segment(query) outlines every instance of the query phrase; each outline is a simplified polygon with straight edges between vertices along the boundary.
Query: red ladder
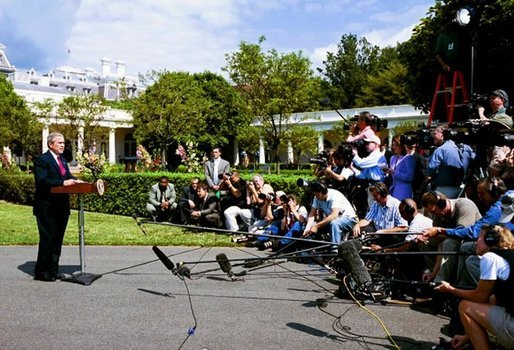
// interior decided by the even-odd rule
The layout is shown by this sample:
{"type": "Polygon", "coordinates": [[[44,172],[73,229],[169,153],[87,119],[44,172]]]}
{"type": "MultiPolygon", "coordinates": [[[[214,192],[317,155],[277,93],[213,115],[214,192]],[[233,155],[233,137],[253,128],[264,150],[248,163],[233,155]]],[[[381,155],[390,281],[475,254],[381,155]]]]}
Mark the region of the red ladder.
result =
{"type": "Polygon", "coordinates": [[[455,107],[459,107],[466,106],[469,102],[469,97],[468,92],[462,71],[458,70],[453,72],[452,86],[448,86],[447,81],[447,74],[443,72],[439,73],[432,101],[428,123],[429,127],[434,118],[439,96],[443,95],[445,104],[446,118],[447,122],[449,123],[453,122],[455,107]],[[456,104],[457,94],[458,91],[460,91],[462,99],[461,103],[456,104]]]}

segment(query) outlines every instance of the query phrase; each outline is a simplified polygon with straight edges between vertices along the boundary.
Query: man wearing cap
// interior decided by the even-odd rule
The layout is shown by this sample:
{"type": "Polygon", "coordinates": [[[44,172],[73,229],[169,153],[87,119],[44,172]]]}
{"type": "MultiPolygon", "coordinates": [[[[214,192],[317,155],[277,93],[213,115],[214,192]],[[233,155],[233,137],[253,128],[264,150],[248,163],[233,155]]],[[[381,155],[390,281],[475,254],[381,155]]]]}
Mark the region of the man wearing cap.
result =
{"type": "Polygon", "coordinates": [[[352,142],[375,136],[375,134],[371,126],[373,118],[372,114],[368,112],[361,112],[358,117],[357,125],[353,124],[350,128],[350,132],[347,138],[346,142],[352,142]],[[359,129],[358,133],[357,134],[356,129],[359,129]]]}
{"type": "Polygon", "coordinates": [[[475,157],[475,153],[469,145],[463,144],[457,145],[452,139],[447,139],[448,135],[448,125],[440,125],[433,132],[434,145],[437,147],[428,161],[427,174],[432,185],[432,189],[440,192],[444,194],[449,198],[456,198],[460,195],[461,187],[471,162],[475,157]]]}
{"type": "Polygon", "coordinates": [[[378,136],[372,135],[364,139],[368,156],[361,158],[359,155],[357,149],[353,149],[354,157],[350,168],[354,171],[357,182],[361,189],[361,191],[357,192],[354,197],[354,203],[356,207],[359,218],[364,217],[370,204],[368,204],[373,202],[371,196],[369,199],[368,196],[367,189],[369,185],[379,182],[383,182],[385,175],[382,169],[387,167],[386,159],[380,150],[380,146],[381,142],[378,136]]]}
{"type": "Polygon", "coordinates": [[[513,120],[510,116],[506,114],[506,109],[509,105],[509,101],[507,93],[504,90],[498,89],[492,92],[489,99],[490,103],[491,111],[489,114],[485,115],[485,108],[481,106],[479,108],[479,115],[481,120],[487,120],[497,122],[503,124],[509,128],[512,128],[513,124],[513,120]]]}

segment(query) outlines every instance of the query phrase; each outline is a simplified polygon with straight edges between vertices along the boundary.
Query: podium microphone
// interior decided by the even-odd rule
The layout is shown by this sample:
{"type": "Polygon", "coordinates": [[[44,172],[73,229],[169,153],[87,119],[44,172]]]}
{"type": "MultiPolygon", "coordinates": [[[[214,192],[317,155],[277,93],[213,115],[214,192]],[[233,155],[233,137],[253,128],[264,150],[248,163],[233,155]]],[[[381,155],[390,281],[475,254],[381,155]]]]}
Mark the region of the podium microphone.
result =
{"type": "MultiPolygon", "coordinates": [[[[141,222],[137,220],[137,215],[138,214],[134,213],[133,212],[132,217],[136,222],[136,223],[140,229],[143,233],[145,235],[147,235],[147,233],[143,226],[142,226],[141,222]]],[[[155,253],[155,250],[154,251],[155,253]]]]}
{"type": "Polygon", "coordinates": [[[177,275],[178,272],[173,263],[158,247],[154,246],[153,245],[152,249],[159,259],[164,265],[167,269],[171,271],[174,275],[177,275]]]}

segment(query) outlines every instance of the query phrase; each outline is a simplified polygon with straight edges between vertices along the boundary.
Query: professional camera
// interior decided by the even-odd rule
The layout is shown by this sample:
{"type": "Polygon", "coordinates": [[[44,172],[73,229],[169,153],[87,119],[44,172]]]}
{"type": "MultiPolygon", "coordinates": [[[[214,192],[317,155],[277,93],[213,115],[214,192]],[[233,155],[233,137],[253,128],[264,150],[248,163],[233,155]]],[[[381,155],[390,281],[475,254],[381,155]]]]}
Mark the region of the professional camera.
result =
{"type": "MultiPolygon", "coordinates": [[[[378,132],[382,130],[387,129],[388,123],[387,119],[382,119],[377,116],[378,115],[371,114],[370,127],[375,130],[374,131],[378,132]]],[[[349,119],[348,121],[349,122],[344,124],[343,129],[345,130],[349,130],[351,125],[354,125],[354,131],[355,133],[359,132],[358,122],[360,115],[355,115],[355,116],[349,119]]]]}
{"type": "Polygon", "coordinates": [[[232,173],[228,172],[229,173],[219,174],[218,177],[221,181],[222,180],[226,177],[225,176],[228,178],[232,176],[232,173]]]}
{"type": "MultiPolygon", "coordinates": [[[[258,196],[259,199],[264,200],[268,200],[275,201],[276,199],[276,195],[272,193],[267,194],[265,193],[259,193],[258,196]]],[[[287,203],[287,196],[283,194],[279,198],[281,202],[287,203]]]]}
{"type": "Polygon", "coordinates": [[[309,159],[309,163],[320,165],[323,168],[328,166],[328,153],[325,151],[323,151],[318,154],[318,155],[314,157],[309,159]]]}

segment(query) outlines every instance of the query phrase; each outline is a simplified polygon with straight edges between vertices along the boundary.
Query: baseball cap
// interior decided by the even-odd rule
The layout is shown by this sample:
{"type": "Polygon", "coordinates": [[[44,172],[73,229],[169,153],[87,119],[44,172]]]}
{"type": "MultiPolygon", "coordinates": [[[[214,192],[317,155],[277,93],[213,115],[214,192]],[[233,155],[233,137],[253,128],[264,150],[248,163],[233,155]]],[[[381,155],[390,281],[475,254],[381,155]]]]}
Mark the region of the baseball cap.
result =
{"type": "Polygon", "coordinates": [[[509,193],[511,194],[505,195],[500,199],[501,203],[501,207],[502,211],[499,223],[506,223],[510,221],[511,221],[514,216],[514,193],[509,193]]]}
{"type": "Polygon", "coordinates": [[[374,135],[364,138],[364,141],[367,142],[373,142],[377,144],[378,145],[382,144],[381,143],[380,138],[378,136],[374,135]]]}
{"type": "Polygon", "coordinates": [[[509,105],[509,99],[507,94],[504,90],[500,89],[498,89],[491,92],[492,97],[493,96],[497,96],[503,99],[505,107],[508,107],[509,105]]]}

